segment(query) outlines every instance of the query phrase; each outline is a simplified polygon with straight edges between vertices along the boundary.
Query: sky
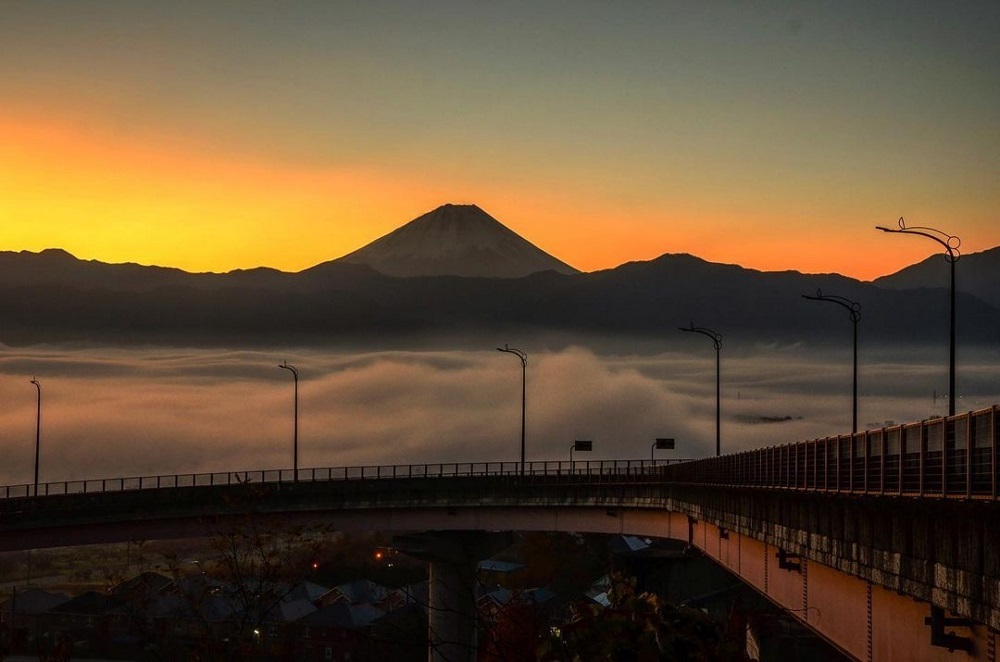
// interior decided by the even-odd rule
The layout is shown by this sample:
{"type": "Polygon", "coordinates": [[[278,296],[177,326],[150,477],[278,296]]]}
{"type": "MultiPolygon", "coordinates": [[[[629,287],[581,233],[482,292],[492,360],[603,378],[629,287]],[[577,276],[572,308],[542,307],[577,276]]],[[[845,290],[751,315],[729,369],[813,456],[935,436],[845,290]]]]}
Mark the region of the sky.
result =
{"type": "MultiPolygon", "coordinates": [[[[286,359],[299,369],[299,455],[301,468],[464,462],[517,462],[520,451],[520,373],[518,362],[494,351],[381,351],[342,353],[298,348],[276,358],[273,351],[172,348],[36,347],[0,350],[0,453],[0,485],[25,485],[33,476],[37,394],[29,379],[33,374],[41,384],[40,482],[127,476],[291,468],[293,451],[293,386],[290,374],[276,365],[286,359]]],[[[650,459],[656,437],[674,437],[676,450],[654,452],[659,459],[703,457],[715,453],[715,365],[700,354],[673,352],[643,356],[602,356],[579,346],[557,351],[532,353],[526,374],[526,456],[529,461],[567,461],[575,439],[592,440],[593,452],[574,454],[577,460],[650,459]]],[[[847,433],[851,426],[851,365],[849,353],[818,353],[805,347],[759,347],[751,356],[724,356],[721,398],[723,453],[847,433]],[[789,417],[784,423],[761,423],[761,417],[789,417]]],[[[937,354],[920,349],[877,352],[869,348],[859,369],[859,430],[947,414],[947,400],[932,395],[947,391],[947,373],[937,354]]],[[[961,411],[985,409],[1000,400],[1000,349],[965,355],[960,381],[961,411]]]]}
{"type": "Polygon", "coordinates": [[[238,2],[182,0],[168,2],[0,0],[0,250],[66,249],[81,258],[216,271],[266,266],[294,272],[350,252],[443,203],[474,203],[544,250],[586,272],[678,252],[764,270],[834,271],[866,280],[892,272],[939,251],[927,240],[879,234],[872,227],[899,219],[960,236],[964,253],[1000,245],[1000,2],[744,2],[440,0],[238,2]]]}

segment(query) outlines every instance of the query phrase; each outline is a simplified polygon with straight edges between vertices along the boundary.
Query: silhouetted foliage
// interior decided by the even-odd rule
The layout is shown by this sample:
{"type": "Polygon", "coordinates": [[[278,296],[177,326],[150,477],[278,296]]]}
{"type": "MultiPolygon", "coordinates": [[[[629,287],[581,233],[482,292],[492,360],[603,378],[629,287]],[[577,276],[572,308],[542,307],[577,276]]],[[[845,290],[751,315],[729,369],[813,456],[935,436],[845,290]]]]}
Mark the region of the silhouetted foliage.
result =
{"type": "MultiPolygon", "coordinates": [[[[188,568],[173,567],[174,578],[182,582],[190,616],[202,633],[194,648],[199,659],[275,659],[287,654],[285,641],[272,641],[265,645],[267,626],[274,623],[281,604],[299,584],[313,572],[314,559],[320,557],[327,541],[321,532],[307,532],[297,527],[282,526],[280,520],[258,513],[250,513],[232,521],[212,538],[211,548],[215,555],[193,576],[188,568]]],[[[248,486],[248,491],[239,498],[253,500],[261,498],[254,486],[248,486]]]]}
{"type": "Polygon", "coordinates": [[[553,629],[546,633],[538,650],[538,659],[553,662],[583,662],[591,660],[634,661],[639,662],[656,661],[743,662],[748,660],[739,641],[726,639],[719,627],[705,614],[698,610],[674,606],[663,602],[654,594],[637,592],[635,578],[615,574],[611,576],[610,605],[606,607],[599,604],[581,602],[574,605],[572,618],[565,626],[553,629]]]}

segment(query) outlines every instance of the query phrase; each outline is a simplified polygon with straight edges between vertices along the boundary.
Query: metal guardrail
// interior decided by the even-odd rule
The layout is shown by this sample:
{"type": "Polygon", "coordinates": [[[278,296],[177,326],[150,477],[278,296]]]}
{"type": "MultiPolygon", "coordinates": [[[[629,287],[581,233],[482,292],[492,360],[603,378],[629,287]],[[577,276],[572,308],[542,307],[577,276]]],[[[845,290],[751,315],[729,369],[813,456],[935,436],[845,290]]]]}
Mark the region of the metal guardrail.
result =
{"type": "MultiPolygon", "coordinates": [[[[114,492],[171,488],[232,485],[252,483],[296,483],[295,472],[291,469],[263,470],[181,474],[77,480],[38,483],[37,496],[114,492]]],[[[420,478],[442,478],[492,476],[520,476],[520,462],[481,462],[477,463],[451,463],[356,466],[298,469],[298,482],[352,481],[420,478]]],[[[690,461],[682,459],[659,459],[655,460],[551,461],[526,462],[524,475],[529,476],[602,476],[647,475],[668,465],[690,461]]],[[[5,499],[32,497],[35,491],[33,483],[0,487],[0,498],[5,499]]]]}
{"type": "Polygon", "coordinates": [[[1000,486],[1000,404],[989,408],[944,418],[934,418],[915,423],[892,426],[857,433],[747,451],[719,457],[698,460],[664,469],[663,478],[668,482],[709,484],[723,486],[798,490],[826,493],[941,498],[997,499],[1000,486]]]}
{"type": "MultiPolygon", "coordinates": [[[[665,484],[696,484],[729,487],[796,490],[823,493],[942,498],[997,499],[1000,488],[1000,404],[986,409],[845,435],[763,448],[698,460],[660,460],[546,461],[525,463],[525,476],[591,476],[598,485],[603,477],[641,476],[644,481],[665,484]]],[[[38,496],[262,483],[353,481],[420,478],[425,479],[488,476],[519,476],[521,465],[516,462],[481,462],[358,466],[300,469],[297,478],[290,469],[182,474],[52,482],[38,484],[38,496]]],[[[33,497],[34,485],[0,486],[0,499],[33,497]]]]}

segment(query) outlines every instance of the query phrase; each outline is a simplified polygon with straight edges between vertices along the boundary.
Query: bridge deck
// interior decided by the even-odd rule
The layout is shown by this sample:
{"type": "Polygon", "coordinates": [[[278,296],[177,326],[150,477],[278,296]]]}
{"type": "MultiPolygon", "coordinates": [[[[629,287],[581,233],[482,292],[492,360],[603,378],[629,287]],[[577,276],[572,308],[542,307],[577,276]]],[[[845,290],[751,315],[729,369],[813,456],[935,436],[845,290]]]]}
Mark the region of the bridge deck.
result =
{"type": "MultiPolygon", "coordinates": [[[[878,619],[888,623],[915,604],[949,610],[980,625],[969,626],[977,646],[996,646],[1000,619],[1000,502],[998,496],[998,406],[985,410],[849,435],[690,461],[603,461],[405,465],[288,471],[230,472],[56,482],[35,485],[0,487],[0,548],[7,549],[207,534],[250,514],[288,522],[389,530],[568,530],[629,533],[686,539],[790,609],[797,609],[795,598],[812,610],[815,599],[831,600],[828,610],[806,611],[803,620],[827,633],[844,631],[841,647],[859,657],[892,659],[914,636],[902,637],[879,655],[878,619]],[[832,622],[838,604],[867,592],[867,644],[851,639],[860,631],[854,619],[832,622]],[[813,617],[822,613],[825,626],[813,617]]],[[[913,633],[925,632],[919,620],[913,633]]]]}
{"type": "Polygon", "coordinates": [[[595,484],[620,475],[643,475],[670,483],[692,483],[731,487],[777,489],[839,494],[997,500],[1000,495],[1000,414],[1000,404],[987,409],[840,436],[769,447],[698,460],[617,460],[561,462],[528,462],[523,466],[513,462],[446,463],[301,469],[296,473],[285,469],[92,479],[17,485],[0,487],[0,499],[63,494],[276,482],[458,477],[531,476],[585,476],[595,484]]]}

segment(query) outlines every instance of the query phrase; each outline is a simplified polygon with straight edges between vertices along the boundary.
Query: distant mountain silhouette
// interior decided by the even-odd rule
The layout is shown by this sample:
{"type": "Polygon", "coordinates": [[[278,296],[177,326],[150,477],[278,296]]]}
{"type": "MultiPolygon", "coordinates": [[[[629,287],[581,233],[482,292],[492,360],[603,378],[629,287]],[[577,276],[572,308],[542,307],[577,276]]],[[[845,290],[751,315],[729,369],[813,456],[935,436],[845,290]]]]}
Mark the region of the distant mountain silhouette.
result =
{"type": "MultiPolygon", "coordinates": [[[[408,345],[416,339],[490,337],[492,342],[542,331],[570,342],[586,342],[587,337],[654,340],[660,347],[680,344],[676,328],[693,322],[723,332],[728,351],[748,343],[831,343],[846,346],[851,328],[845,310],[801,299],[819,289],[861,302],[861,342],[887,345],[947,343],[948,287],[896,290],[834,274],[810,275],[792,271],[763,272],[732,265],[711,263],[688,254],[671,255],[593,273],[564,274],[549,270],[518,278],[386,275],[367,265],[334,260],[297,273],[258,269],[216,274],[194,274],[175,269],[79,260],[62,250],[0,254],[0,343],[15,344],[87,340],[105,342],[182,344],[314,344],[351,342],[408,345]]],[[[981,296],[958,294],[958,341],[962,345],[1000,346],[1000,309],[981,296]]],[[[964,290],[987,292],[1000,252],[996,249],[962,257],[964,290]],[[985,284],[974,282],[977,273],[987,274],[985,284]]]]}
{"type": "Polygon", "coordinates": [[[193,281],[195,275],[175,268],[150,267],[133,264],[109,264],[92,260],[88,261],[80,260],[62,249],[47,249],[37,253],[26,251],[16,252],[0,252],[0,285],[5,287],[55,284],[72,286],[84,290],[100,288],[143,291],[159,285],[178,284],[193,281]]]}
{"type": "Polygon", "coordinates": [[[417,276],[457,276],[503,278],[519,278],[538,272],[550,270],[566,274],[576,274],[577,270],[536,247],[475,205],[446,204],[411,221],[398,229],[343,257],[337,261],[369,265],[385,275],[404,277],[417,276]]]}
{"type": "MultiPolygon", "coordinates": [[[[976,296],[994,307],[1000,307],[1000,246],[985,251],[961,256],[956,265],[956,290],[976,296]]],[[[889,275],[878,278],[873,282],[878,286],[889,289],[950,288],[950,266],[943,252],[889,275]]]]}

